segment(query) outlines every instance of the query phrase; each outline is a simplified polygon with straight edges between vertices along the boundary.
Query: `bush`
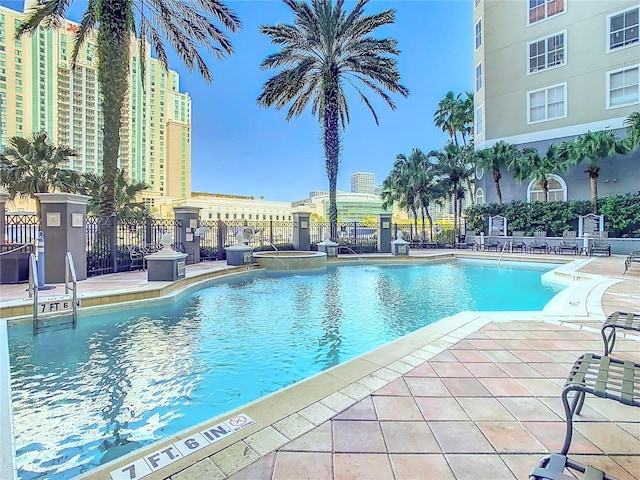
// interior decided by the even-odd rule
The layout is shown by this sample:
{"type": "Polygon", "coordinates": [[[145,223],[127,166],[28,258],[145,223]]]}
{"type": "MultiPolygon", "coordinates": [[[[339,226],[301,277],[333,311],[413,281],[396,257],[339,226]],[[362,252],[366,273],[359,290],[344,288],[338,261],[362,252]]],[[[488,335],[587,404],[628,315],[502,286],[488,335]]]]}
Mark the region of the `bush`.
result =
{"type": "MultiPolygon", "coordinates": [[[[511,203],[502,205],[494,203],[469,207],[465,210],[467,229],[488,233],[488,216],[502,215],[508,219],[508,227],[509,233],[513,231],[524,231],[526,235],[531,235],[536,231],[546,231],[548,236],[562,236],[563,231],[571,230],[578,231],[578,217],[591,213],[590,201],[577,200],[568,202],[531,202],[515,201],[511,203]]],[[[605,228],[609,233],[609,237],[640,237],[640,193],[636,194],[616,195],[600,200],[600,213],[605,216],[605,228]]]]}

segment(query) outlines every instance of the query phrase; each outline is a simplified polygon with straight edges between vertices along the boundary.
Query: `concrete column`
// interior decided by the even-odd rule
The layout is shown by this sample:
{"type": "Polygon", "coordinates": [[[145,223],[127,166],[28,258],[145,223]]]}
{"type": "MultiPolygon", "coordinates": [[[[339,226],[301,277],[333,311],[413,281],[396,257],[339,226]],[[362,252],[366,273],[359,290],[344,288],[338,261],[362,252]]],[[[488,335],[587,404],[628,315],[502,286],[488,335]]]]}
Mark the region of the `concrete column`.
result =
{"type": "Polygon", "coordinates": [[[77,281],[87,279],[86,222],[86,206],[90,196],[65,193],[42,193],[36,195],[40,201],[41,209],[41,230],[44,234],[45,246],[45,283],[63,283],[65,279],[65,258],[67,252],[71,252],[76,272],[77,281]]]}
{"type": "Polygon", "coordinates": [[[379,213],[379,226],[378,243],[377,247],[378,249],[378,253],[391,253],[392,229],[392,213],[379,213]]]}
{"type": "Polygon", "coordinates": [[[200,227],[199,217],[200,207],[184,206],[180,207],[174,207],[174,218],[181,221],[180,238],[174,239],[174,242],[182,242],[185,248],[185,252],[188,254],[193,251],[193,263],[200,263],[200,238],[199,225],[200,227]]]}
{"type": "Polygon", "coordinates": [[[5,244],[5,221],[6,207],[6,203],[9,198],[10,197],[8,193],[0,192],[0,244],[5,244]]]}
{"type": "Polygon", "coordinates": [[[293,245],[295,250],[302,251],[310,251],[310,214],[307,212],[301,212],[299,213],[294,213],[293,216],[294,225],[293,230],[293,245]]]}

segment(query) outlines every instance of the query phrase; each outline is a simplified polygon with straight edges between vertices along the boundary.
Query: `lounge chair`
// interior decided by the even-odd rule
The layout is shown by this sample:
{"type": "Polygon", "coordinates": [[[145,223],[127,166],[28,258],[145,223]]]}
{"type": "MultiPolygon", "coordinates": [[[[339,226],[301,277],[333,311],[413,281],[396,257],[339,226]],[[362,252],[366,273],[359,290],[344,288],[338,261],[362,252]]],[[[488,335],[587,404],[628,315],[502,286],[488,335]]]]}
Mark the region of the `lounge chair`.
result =
{"type": "Polygon", "coordinates": [[[627,270],[630,268],[633,263],[637,263],[640,264],[640,250],[635,250],[637,251],[633,251],[629,254],[625,260],[625,269],[623,275],[626,274],[627,270]]]}
{"type": "Polygon", "coordinates": [[[129,254],[130,263],[129,264],[129,271],[132,271],[134,269],[138,269],[145,270],[145,261],[144,257],[145,253],[143,251],[139,246],[133,245],[127,245],[126,247],[129,254]]]}
{"type": "Polygon", "coordinates": [[[530,475],[529,480],[575,480],[575,476],[563,473],[565,470],[569,471],[573,470],[584,474],[583,480],[615,480],[615,478],[593,467],[583,465],[570,459],[564,455],[556,454],[552,454],[544,457],[530,475]]]}
{"type": "Polygon", "coordinates": [[[604,231],[595,233],[589,250],[589,255],[602,255],[611,256],[611,248],[610,244],[608,240],[608,232],[604,231]]]}
{"type": "Polygon", "coordinates": [[[524,231],[512,231],[511,251],[513,252],[518,251],[526,254],[527,249],[527,245],[524,241],[524,231]]]}
{"type": "Polygon", "coordinates": [[[579,253],[579,248],[578,244],[576,240],[577,236],[576,231],[563,231],[563,238],[559,245],[555,246],[555,252],[561,254],[568,251],[576,255],[579,253]]]}
{"type": "Polygon", "coordinates": [[[529,249],[530,253],[534,253],[536,250],[542,253],[549,253],[549,246],[546,240],[546,232],[542,231],[534,232],[534,236],[533,240],[529,245],[529,249]]]}
{"type": "Polygon", "coordinates": [[[496,252],[500,250],[502,246],[500,242],[496,239],[494,239],[490,237],[485,237],[485,242],[483,246],[483,250],[486,251],[496,251],[496,252]]]}
{"type": "Polygon", "coordinates": [[[479,245],[475,242],[476,232],[472,230],[467,230],[465,234],[463,241],[457,242],[456,241],[455,248],[460,249],[467,249],[469,248],[473,250],[474,248],[479,249],[479,245]]]}

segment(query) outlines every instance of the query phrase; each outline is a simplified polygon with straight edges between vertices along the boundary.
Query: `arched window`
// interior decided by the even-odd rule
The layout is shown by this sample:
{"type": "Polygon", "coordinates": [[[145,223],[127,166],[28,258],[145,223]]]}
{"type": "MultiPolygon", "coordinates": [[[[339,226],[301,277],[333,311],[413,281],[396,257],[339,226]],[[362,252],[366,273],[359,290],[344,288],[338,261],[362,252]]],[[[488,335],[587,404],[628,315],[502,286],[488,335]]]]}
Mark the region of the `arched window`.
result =
{"type": "Polygon", "coordinates": [[[477,188],[475,194],[476,205],[483,205],[484,203],[484,192],[482,188],[477,188]]]}
{"type": "MultiPolygon", "coordinates": [[[[548,201],[567,201],[567,186],[565,181],[559,176],[554,174],[548,175],[548,201]]],[[[531,180],[527,190],[527,198],[529,202],[534,201],[544,201],[544,191],[541,185],[531,180]]]]}
{"type": "Polygon", "coordinates": [[[484,168],[480,166],[476,166],[475,169],[475,175],[478,180],[482,179],[484,175],[484,168]]]}

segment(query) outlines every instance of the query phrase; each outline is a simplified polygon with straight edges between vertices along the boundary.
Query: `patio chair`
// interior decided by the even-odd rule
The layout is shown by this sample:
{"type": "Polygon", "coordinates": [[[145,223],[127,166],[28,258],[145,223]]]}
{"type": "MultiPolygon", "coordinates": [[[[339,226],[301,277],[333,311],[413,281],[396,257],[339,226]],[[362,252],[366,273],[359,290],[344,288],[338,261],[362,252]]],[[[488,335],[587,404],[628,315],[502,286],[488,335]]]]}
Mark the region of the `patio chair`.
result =
{"type": "Polygon", "coordinates": [[[564,455],[554,454],[544,456],[531,473],[529,480],[575,480],[575,476],[564,473],[565,469],[570,472],[575,471],[583,473],[582,480],[615,480],[615,478],[593,467],[584,465],[570,459],[564,455]]]}
{"type": "Polygon", "coordinates": [[[634,262],[640,264],[640,250],[635,250],[637,251],[632,251],[627,257],[625,260],[625,269],[623,275],[627,273],[627,271],[631,266],[634,262]]]}
{"type": "Polygon", "coordinates": [[[577,241],[577,235],[576,231],[563,231],[563,238],[560,243],[560,244],[555,247],[556,254],[557,253],[563,254],[566,250],[576,255],[579,253],[579,247],[577,241]]]}
{"type": "Polygon", "coordinates": [[[145,264],[144,253],[140,247],[135,245],[127,245],[126,247],[129,254],[130,261],[129,266],[129,272],[137,268],[143,270],[145,269],[145,264]]]}
{"type": "Polygon", "coordinates": [[[460,249],[467,249],[469,248],[473,250],[475,248],[479,249],[479,247],[475,240],[476,235],[476,231],[472,230],[466,230],[464,238],[461,242],[456,242],[455,248],[460,249]]]}
{"type": "Polygon", "coordinates": [[[485,237],[485,242],[483,246],[483,250],[486,251],[493,251],[491,250],[498,252],[501,248],[502,246],[499,240],[489,237],[485,237]]]}
{"type": "Polygon", "coordinates": [[[536,250],[542,253],[549,253],[549,246],[546,240],[546,232],[542,231],[535,231],[533,241],[529,245],[529,249],[530,253],[534,253],[536,250]]]}
{"type": "Polygon", "coordinates": [[[176,242],[171,244],[171,248],[178,252],[187,254],[186,260],[186,264],[192,264],[195,262],[194,257],[194,249],[187,251],[183,243],[181,242],[176,242]]]}
{"type": "Polygon", "coordinates": [[[527,245],[524,241],[524,231],[512,231],[511,251],[513,252],[518,251],[522,253],[526,253],[527,249],[527,245]]]}
{"type": "Polygon", "coordinates": [[[594,235],[591,246],[589,250],[589,255],[606,255],[607,257],[611,256],[611,248],[610,243],[608,239],[608,232],[604,231],[599,232],[595,232],[594,235]]]}

